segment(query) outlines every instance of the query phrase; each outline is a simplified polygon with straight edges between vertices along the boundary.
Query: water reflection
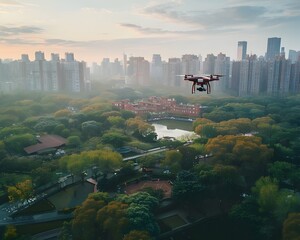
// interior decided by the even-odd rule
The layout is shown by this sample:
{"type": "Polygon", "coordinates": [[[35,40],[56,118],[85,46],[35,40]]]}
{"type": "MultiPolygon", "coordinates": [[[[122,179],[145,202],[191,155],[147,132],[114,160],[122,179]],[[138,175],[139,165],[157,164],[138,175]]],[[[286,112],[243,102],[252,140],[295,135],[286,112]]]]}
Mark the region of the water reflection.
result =
{"type": "Polygon", "coordinates": [[[157,134],[157,138],[159,139],[165,137],[173,137],[177,139],[186,138],[191,138],[195,136],[195,133],[191,131],[189,131],[178,129],[168,129],[167,126],[160,124],[154,123],[151,125],[155,127],[155,131],[157,134]]]}

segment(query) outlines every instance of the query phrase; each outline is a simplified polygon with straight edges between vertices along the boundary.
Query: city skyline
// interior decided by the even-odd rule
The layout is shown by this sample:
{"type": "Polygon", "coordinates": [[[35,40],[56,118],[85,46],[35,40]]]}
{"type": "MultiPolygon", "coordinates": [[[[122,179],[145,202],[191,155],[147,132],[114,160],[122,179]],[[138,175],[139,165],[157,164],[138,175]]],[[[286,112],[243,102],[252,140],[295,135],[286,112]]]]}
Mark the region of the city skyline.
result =
{"type": "Polygon", "coordinates": [[[48,1],[26,0],[21,1],[13,0],[0,0],[0,43],[1,48],[0,59],[20,59],[22,54],[28,54],[32,61],[37,50],[45,53],[45,58],[50,59],[51,53],[57,53],[64,57],[64,52],[73,52],[77,59],[90,63],[95,62],[99,63],[104,57],[121,59],[124,52],[129,56],[142,56],[150,62],[153,54],[160,54],[163,60],[173,57],[179,57],[185,54],[201,54],[204,58],[208,53],[216,55],[222,52],[233,60],[237,59],[237,45],[239,41],[247,41],[247,54],[256,54],[263,57],[267,50],[267,40],[271,37],[281,37],[281,46],[285,48],[286,54],[290,50],[299,51],[297,40],[300,36],[300,32],[296,30],[300,22],[300,2],[296,0],[279,1],[263,0],[246,1],[242,0],[212,1],[208,2],[192,0],[147,1],[141,0],[122,1],[68,0],[60,1],[56,0],[48,1]]]}

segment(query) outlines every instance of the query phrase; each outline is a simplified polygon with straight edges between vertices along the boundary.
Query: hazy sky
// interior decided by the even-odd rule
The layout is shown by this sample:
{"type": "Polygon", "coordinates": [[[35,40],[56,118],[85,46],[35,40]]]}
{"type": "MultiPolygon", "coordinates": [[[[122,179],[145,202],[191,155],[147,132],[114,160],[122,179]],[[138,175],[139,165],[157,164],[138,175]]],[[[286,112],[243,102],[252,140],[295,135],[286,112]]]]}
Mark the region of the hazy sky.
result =
{"type": "Polygon", "coordinates": [[[266,53],[267,37],[281,37],[281,45],[287,50],[300,50],[300,0],[159,0],[0,0],[0,58],[20,59],[21,54],[26,53],[34,60],[34,51],[44,51],[46,59],[50,59],[50,53],[59,53],[63,59],[65,52],[73,52],[77,60],[100,63],[103,57],[122,58],[123,52],[130,56],[142,56],[151,62],[152,54],[161,54],[163,60],[168,60],[169,57],[180,57],[184,54],[200,54],[204,57],[210,53],[217,54],[221,52],[236,60],[238,41],[248,41],[248,53],[262,55],[266,53]]]}

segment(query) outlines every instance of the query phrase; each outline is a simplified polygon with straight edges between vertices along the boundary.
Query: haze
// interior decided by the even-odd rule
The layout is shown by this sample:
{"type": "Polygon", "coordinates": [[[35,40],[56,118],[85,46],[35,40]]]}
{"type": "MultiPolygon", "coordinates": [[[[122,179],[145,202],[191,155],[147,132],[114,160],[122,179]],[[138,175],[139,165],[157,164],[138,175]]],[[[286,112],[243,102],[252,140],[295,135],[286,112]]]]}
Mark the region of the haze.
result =
{"type": "Polygon", "coordinates": [[[49,60],[51,53],[58,53],[62,55],[66,52],[73,52],[78,60],[83,60],[89,62],[100,62],[104,57],[121,58],[123,53],[133,56],[143,56],[150,61],[153,53],[161,54],[162,58],[179,57],[183,54],[200,54],[204,56],[210,53],[217,54],[221,52],[234,59],[236,59],[238,41],[248,41],[248,53],[262,55],[266,53],[267,37],[278,37],[282,39],[281,46],[285,47],[287,53],[290,49],[299,50],[300,31],[298,29],[300,22],[300,0],[254,0],[250,1],[238,0],[212,0],[208,1],[190,0],[175,0],[161,1],[132,0],[128,1],[106,0],[21,0],[0,0],[0,58],[20,59],[21,54],[26,53],[34,60],[34,51],[43,51],[49,60]]]}

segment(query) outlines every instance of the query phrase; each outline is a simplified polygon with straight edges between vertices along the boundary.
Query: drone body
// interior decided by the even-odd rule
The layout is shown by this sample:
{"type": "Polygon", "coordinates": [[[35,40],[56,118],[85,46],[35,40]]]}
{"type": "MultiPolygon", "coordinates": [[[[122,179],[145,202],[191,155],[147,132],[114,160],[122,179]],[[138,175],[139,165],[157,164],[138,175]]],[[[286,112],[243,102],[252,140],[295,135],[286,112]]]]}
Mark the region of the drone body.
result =
{"type": "Polygon", "coordinates": [[[196,89],[196,86],[196,85],[201,86],[197,88],[197,90],[201,92],[206,91],[208,95],[209,94],[211,93],[211,89],[210,82],[220,80],[218,79],[224,75],[214,74],[203,76],[196,76],[187,74],[185,75],[184,76],[184,80],[193,82],[192,89],[192,94],[194,94],[196,89]]]}

